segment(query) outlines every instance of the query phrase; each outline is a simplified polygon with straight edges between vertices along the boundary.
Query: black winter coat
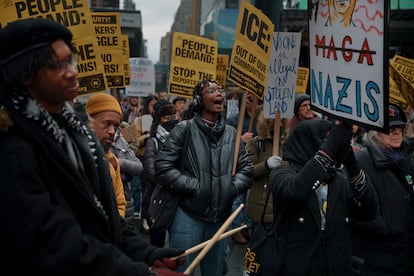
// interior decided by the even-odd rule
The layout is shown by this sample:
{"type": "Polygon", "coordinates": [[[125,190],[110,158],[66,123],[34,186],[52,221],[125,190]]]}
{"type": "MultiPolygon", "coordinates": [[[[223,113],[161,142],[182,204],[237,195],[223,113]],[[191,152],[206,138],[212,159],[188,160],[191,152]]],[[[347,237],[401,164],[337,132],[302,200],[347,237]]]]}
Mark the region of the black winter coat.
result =
{"type": "Polygon", "coordinates": [[[356,153],[357,159],[369,176],[369,178],[375,188],[379,202],[378,212],[374,220],[367,222],[355,222],[351,224],[352,227],[354,254],[365,259],[362,275],[382,275],[380,276],[414,275],[414,194],[410,193],[408,184],[406,181],[406,176],[410,176],[414,180],[414,169],[409,161],[408,156],[404,154],[405,159],[401,160],[398,166],[392,165],[388,159],[372,145],[369,141],[366,148],[356,153]]]}
{"type": "Polygon", "coordinates": [[[236,129],[226,124],[221,117],[214,128],[207,127],[197,112],[190,121],[188,130],[186,121],[182,121],[174,127],[158,154],[155,165],[155,176],[157,181],[173,192],[180,196],[179,205],[188,215],[201,220],[216,223],[224,222],[231,213],[233,199],[238,195],[248,190],[251,186],[253,174],[253,166],[241,141],[240,143],[235,176],[232,175],[232,171],[235,143],[236,129]],[[186,137],[188,137],[188,149],[183,149],[186,137]],[[183,164],[183,170],[180,169],[183,164]]]}
{"type": "Polygon", "coordinates": [[[68,158],[64,150],[42,129],[32,121],[25,118],[19,113],[8,110],[9,115],[15,125],[6,132],[0,132],[0,176],[1,182],[0,205],[0,243],[4,254],[0,262],[0,275],[95,275],[148,275],[148,266],[144,263],[155,248],[139,237],[132,233],[118,214],[116,206],[115,197],[106,159],[101,146],[97,147],[97,166],[93,159],[86,139],[77,132],[67,129],[82,158],[85,173],[78,171],[68,158]]]}
{"type": "Polygon", "coordinates": [[[371,219],[375,216],[376,208],[376,200],[372,187],[368,186],[362,193],[357,194],[350,191],[348,177],[339,169],[327,172],[313,157],[322,143],[326,132],[330,126],[326,120],[315,119],[303,122],[296,127],[294,131],[287,139],[283,147],[284,159],[289,161],[289,165],[282,165],[274,169],[271,174],[270,179],[274,202],[274,213],[281,217],[279,233],[286,241],[285,256],[282,275],[321,275],[317,268],[321,263],[325,263],[324,271],[333,276],[342,275],[346,276],[351,275],[351,241],[349,221],[355,218],[364,219],[371,219]],[[316,193],[317,182],[322,183],[327,183],[328,191],[327,197],[326,220],[324,227],[322,227],[321,211],[316,193]],[[322,256],[326,254],[326,259],[322,256]]]}

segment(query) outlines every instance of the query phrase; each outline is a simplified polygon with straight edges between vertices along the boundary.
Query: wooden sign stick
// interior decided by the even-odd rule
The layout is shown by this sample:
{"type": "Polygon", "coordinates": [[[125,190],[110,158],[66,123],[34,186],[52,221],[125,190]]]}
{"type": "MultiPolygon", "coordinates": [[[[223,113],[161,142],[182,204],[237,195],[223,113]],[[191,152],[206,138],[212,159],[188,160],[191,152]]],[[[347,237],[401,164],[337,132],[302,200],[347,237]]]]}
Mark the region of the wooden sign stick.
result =
{"type": "MultiPolygon", "coordinates": [[[[205,247],[207,244],[211,239],[208,240],[197,245],[188,249],[182,254],[178,256],[170,258],[171,260],[175,260],[189,255],[205,247]]],[[[241,226],[228,231],[220,235],[220,236],[218,240],[221,240],[225,238],[229,237],[245,228],[247,228],[247,224],[246,226],[245,224],[241,226]]]]}
{"type": "Polygon", "coordinates": [[[245,204],[240,204],[240,205],[229,217],[218,230],[208,242],[206,245],[187,268],[184,272],[184,274],[191,275],[191,274],[195,268],[201,261],[208,252],[214,245],[219,239],[220,235],[228,228],[238,214],[242,209],[244,205],[245,204]]]}

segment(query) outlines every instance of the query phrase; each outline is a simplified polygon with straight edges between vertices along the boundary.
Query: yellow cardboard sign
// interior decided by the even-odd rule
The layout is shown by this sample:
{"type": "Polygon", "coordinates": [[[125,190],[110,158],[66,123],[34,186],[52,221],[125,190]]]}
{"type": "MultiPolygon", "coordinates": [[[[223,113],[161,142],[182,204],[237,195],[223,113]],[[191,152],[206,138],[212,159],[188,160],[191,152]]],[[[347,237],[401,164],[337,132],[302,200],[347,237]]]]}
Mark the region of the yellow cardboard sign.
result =
{"type": "Polygon", "coordinates": [[[414,108],[414,61],[400,56],[396,55],[390,63],[389,70],[390,79],[392,79],[395,85],[403,97],[410,106],[414,108]]]}
{"type": "Polygon", "coordinates": [[[229,55],[226,55],[222,54],[224,55],[218,55],[216,71],[216,81],[224,87],[226,86],[227,77],[227,73],[229,60],[229,55]]]}
{"type": "Polygon", "coordinates": [[[296,87],[296,92],[299,93],[306,93],[307,86],[308,82],[309,74],[309,69],[305,67],[299,67],[298,70],[297,74],[296,87]]]}
{"type": "Polygon", "coordinates": [[[123,35],[120,36],[122,43],[122,50],[123,62],[124,74],[125,84],[126,86],[130,84],[130,71],[129,52],[130,54],[129,45],[129,40],[128,35],[121,34],[123,35]]]}
{"type": "Polygon", "coordinates": [[[218,46],[217,41],[194,35],[176,32],[173,32],[173,38],[172,53],[171,60],[169,82],[169,94],[181,96],[189,98],[193,98],[193,89],[196,84],[205,79],[216,79],[217,52],[218,46]]]}
{"type": "Polygon", "coordinates": [[[120,12],[92,12],[92,18],[96,35],[100,49],[103,62],[104,70],[109,88],[121,87],[125,87],[124,72],[124,61],[122,45],[120,21],[120,12]]]}
{"type": "Polygon", "coordinates": [[[408,104],[404,97],[400,92],[400,90],[399,88],[392,78],[390,76],[389,81],[389,102],[395,104],[399,106],[404,110],[406,110],[408,106],[408,104]]]}
{"type": "Polygon", "coordinates": [[[258,98],[263,99],[268,69],[268,65],[270,56],[274,31],[274,25],[266,15],[245,0],[243,0],[240,9],[233,48],[230,63],[230,68],[228,74],[228,79],[243,88],[255,94],[258,98]]]}
{"type": "Polygon", "coordinates": [[[45,18],[53,20],[68,27],[73,34],[73,41],[77,50],[80,54],[80,60],[77,67],[78,71],[79,89],[79,94],[106,91],[107,89],[106,81],[97,41],[93,27],[91,15],[87,0],[78,0],[70,2],[45,0],[41,1],[28,2],[13,0],[0,2],[0,23],[3,27],[8,23],[16,20],[30,18],[45,18]]]}

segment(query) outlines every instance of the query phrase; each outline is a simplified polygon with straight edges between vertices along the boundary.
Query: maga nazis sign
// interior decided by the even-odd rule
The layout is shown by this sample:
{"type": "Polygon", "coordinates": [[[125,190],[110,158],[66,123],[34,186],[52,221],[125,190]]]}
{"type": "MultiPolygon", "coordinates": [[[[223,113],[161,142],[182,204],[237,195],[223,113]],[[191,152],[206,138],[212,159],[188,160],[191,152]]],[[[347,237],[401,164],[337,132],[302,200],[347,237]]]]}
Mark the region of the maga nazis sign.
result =
{"type": "Polygon", "coordinates": [[[389,91],[388,74],[388,45],[387,36],[388,0],[373,1],[365,0],[352,0],[339,2],[331,0],[324,0],[316,1],[308,0],[309,26],[309,40],[310,72],[309,81],[311,97],[311,104],[314,109],[337,119],[347,120],[373,129],[382,130],[388,126],[388,118],[385,113],[388,106],[389,91]]]}

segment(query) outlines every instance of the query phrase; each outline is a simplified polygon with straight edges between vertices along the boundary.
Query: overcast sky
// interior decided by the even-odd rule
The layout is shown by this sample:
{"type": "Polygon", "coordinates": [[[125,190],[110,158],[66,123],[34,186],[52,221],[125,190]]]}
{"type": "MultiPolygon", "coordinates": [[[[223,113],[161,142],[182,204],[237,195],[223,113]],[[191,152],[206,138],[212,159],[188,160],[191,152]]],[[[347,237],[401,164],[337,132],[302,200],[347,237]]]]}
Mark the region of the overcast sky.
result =
{"type": "Polygon", "coordinates": [[[170,31],[174,18],[176,12],[181,0],[133,0],[136,4],[136,9],[141,11],[142,20],[143,28],[143,38],[147,40],[148,55],[149,59],[153,61],[154,64],[159,61],[160,42],[162,37],[169,31],[170,31]]]}

